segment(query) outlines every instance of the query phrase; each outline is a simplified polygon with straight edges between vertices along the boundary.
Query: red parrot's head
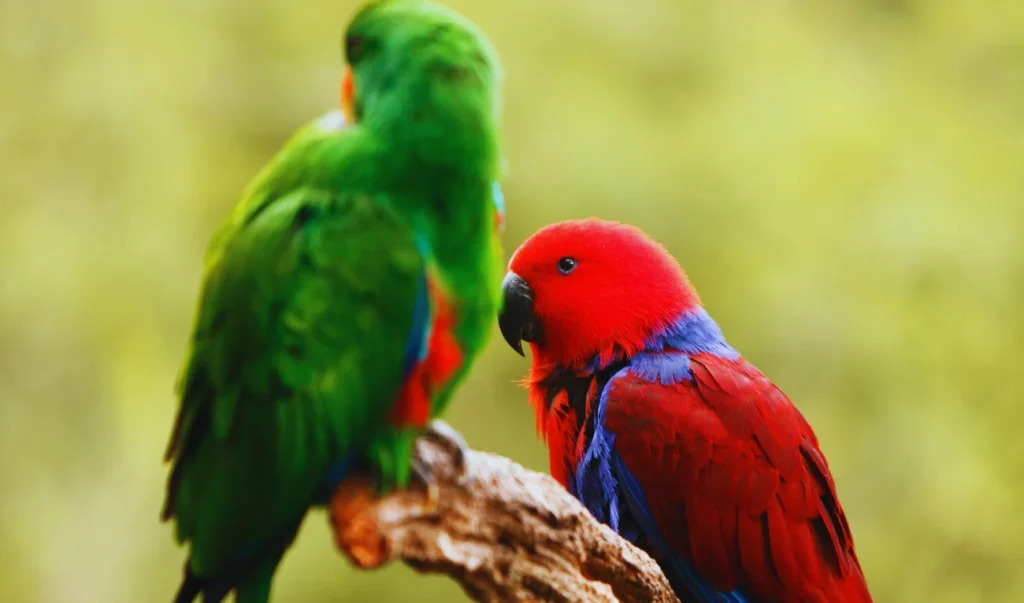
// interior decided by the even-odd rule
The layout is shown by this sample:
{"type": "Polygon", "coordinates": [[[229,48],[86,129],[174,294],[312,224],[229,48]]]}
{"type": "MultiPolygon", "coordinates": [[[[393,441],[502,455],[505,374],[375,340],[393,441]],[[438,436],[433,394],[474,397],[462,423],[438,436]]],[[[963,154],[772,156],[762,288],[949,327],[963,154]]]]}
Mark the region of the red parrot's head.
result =
{"type": "Polygon", "coordinates": [[[675,259],[659,244],[635,227],[605,220],[592,218],[557,223],[541,229],[525,241],[513,254],[503,285],[504,303],[498,319],[501,332],[511,347],[522,355],[522,340],[531,344],[534,366],[559,365],[567,367],[580,367],[598,357],[609,360],[618,349],[630,356],[640,351],[649,337],[678,318],[682,313],[700,306],[699,297],[675,259]]]}

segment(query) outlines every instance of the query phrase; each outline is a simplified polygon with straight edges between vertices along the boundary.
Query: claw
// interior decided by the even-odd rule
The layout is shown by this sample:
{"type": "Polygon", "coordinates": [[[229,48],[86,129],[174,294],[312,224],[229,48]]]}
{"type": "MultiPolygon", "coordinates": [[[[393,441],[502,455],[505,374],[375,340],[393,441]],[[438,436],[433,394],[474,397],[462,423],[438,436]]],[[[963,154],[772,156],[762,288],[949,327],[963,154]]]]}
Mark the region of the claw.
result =
{"type": "Polygon", "coordinates": [[[428,511],[432,511],[438,506],[440,495],[440,490],[436,482],[429,471],[418,458],[413,458],[411,465],[411,470],[413,478],[419,482],[424,487],[426,494],[426,506],[428,511]]]}
{"type": "Polygon", "coordinates": [[[461,434],[443,420],[435,419],[429,423],[424,436],[431,439],[442,447],[452,455],[456,467],[460,472],[464,469],[468,446],[461,434]]]}

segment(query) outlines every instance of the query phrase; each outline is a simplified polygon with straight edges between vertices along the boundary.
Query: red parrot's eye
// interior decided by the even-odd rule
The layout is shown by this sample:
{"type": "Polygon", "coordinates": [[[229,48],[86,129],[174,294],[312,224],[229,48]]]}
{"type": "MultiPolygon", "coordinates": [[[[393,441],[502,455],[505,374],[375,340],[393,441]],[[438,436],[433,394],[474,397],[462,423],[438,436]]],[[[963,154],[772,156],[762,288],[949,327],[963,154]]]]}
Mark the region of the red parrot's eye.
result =
{"type": "Polygon", "coordinates": [[[578,264],[574,258],[568,257],[563,257],[558,261],[557,265],[558,269],[561,274],[566,275],[574,271],[578,264]]]}

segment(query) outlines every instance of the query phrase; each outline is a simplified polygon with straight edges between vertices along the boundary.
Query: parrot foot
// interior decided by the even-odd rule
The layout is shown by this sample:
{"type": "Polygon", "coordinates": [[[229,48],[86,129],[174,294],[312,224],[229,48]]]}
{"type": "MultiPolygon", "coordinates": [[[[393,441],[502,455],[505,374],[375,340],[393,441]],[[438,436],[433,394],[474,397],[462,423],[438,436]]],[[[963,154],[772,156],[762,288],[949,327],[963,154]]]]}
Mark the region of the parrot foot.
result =
{"type": "MultiPolygon", "coordinates": [[[[461,435],[443,420],[433,420],[427,426],[426,430],[421,434],[421,438],[429,440],[451,456],[454,473],[461,474],[464,470],[468,446],[461,435]]],[[[420,484],[425,490],[427,499],[426,504],[428,510],[432,510],[437,507],[440,496],[440,489],[435,478],[431,467],[415,454],[412,459],[410,469],[412,479],[420,484]]]]}
{"type": "Polygon", "coordinates": [[[426,495],[426,507],[429,512],[437,508],[440,497],[440,489],[429,468],[422,463],[418,458],[413,458],[411,465],[411,475],[414,480],[424,487],[426,495]]]}
{"type": "Polygon", "coordinates": [[[464,470],[468,447],[467,443],[461,434],[444,421],[439,419],[434,419],[428,424],[427,429],[422,437],[430,439],[451,454],[454,464],[455,469],[460,473],[464,470]]]}

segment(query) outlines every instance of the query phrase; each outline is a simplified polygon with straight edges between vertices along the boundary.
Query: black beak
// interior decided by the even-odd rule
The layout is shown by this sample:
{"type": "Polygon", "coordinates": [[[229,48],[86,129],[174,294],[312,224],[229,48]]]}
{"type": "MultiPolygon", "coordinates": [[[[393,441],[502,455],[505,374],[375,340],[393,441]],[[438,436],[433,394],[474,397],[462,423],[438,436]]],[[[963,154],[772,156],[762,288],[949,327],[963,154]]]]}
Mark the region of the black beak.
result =
{"type": "Polygon", "coordinates": [[[524,280],[513,272],[509,272],[502,283],[503,305],[498,317],[498,322],[502,335],[511,348],[522,356],[525,356],[521,341],[538,342],[541,334],[541,329],[533,308],[533,292],[524,280]]]}

